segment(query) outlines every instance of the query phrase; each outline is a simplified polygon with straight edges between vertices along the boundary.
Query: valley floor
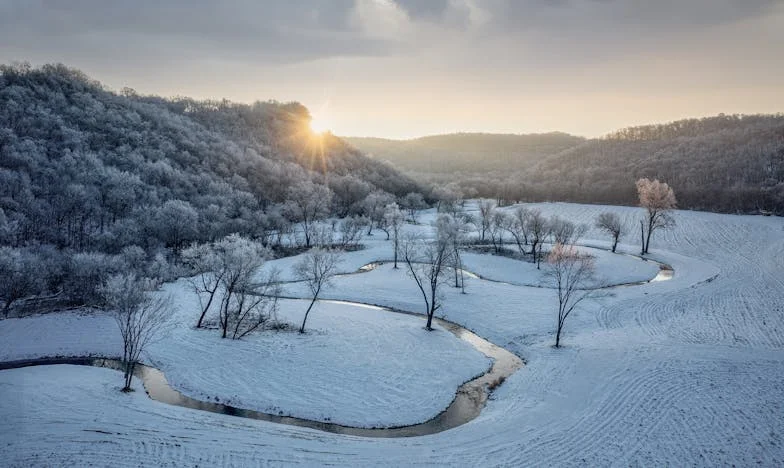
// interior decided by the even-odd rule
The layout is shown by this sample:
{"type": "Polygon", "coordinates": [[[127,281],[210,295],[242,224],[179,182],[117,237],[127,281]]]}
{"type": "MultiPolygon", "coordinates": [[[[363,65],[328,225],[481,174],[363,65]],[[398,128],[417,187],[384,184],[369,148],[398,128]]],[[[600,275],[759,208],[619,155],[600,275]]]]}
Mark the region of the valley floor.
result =
{"type": "MultiPolygon", "coordinates": [[[[566,324],[565,348],[553,349],[554,291],[525,285],[528,277],[502,260],[480,255],[467,257],[466,266],[489,278],[516,284],[467,279],[467,295],[446,287],[443,316],[522,356],[528,363],[498,388],[479,418],[455,429],[425,437],[372,440],[178,408],[150,400],[141,390],[129,395],[117,393],[120,377],[112,370],[61,366],[0,371],[0,457],[6,465],[153,465],[200,466],[315,465],[594,465],[748,465],[779,466],[784,464],[784,243],[784,221],[780,218],[724,215],[676,211],[677,227],[655,237],[651,258],[674,266],[673,280],[611,289],[609,294],[585,303],[566,324]]],[[[158,343],[148,358],[174,376],[173,383],[196,394],[216,395],[261,407],[269,399],[252,395],[286,395],[285,404],[306,416],[319,417],[327,413],[360,424],[421,419],[448,403],[456,385],[487,368],[486,358],[458,340],[416,336],[423,322],[418,317],[395,318],[325,306],[314,313],[312,341],[325,353],[312,369],[342,360],[336,352],[364,354],[325,374],[324,388],[309,387],[317,403],[307,401],[308,392],[280,391],[274,386],[297,379],[311,385],[307,369],[287,379],[232,374],[246,368],[249,358],[230,363],[225,376],[214,361],[204,373],[187,366],[190,357],[214,338],[183,331],[178,343],[196,340],[177,351],[158,343]],[[358,365],[373,376],[365,393],[351,395],[352,383],[332,396],[342,374],[356,379],[358,365]],[[367,392],[387,392],[397,384],[401,392],[390,401],[374,402],[367,392]],[[230,396],[218,382],[223,380],[250,382],[230,396]],[[401,340],[410,340],[410,354],[385,352],[401,340]],[[381,339],[374,347],[361,344],[367,338],[381,339]],[[318,402],[334,402],[334,407],[318,408],[318,402]],[[392,404],[400,411],[376,412],[392,404]],[[346,335],[350,329],[366,330],[364,334],[346,335]],[[423,374],[406,375],[421,365],[423,374]],[[344,343],[322,337],[343,336],[344,343]]],[[[115,348],[108,319],[60,314],[0,322],[0,355],[3,360],[56,353],[106,353],[115,348]],[[56,319],[55,325],[35,324],[56,319]]],[[[339,277],[325,296],[418,311],[423,308],[419,294],[404,272],[385,265],[372,272],[339,277]]],[[[543,212],[590,224],[601,211],[616,210],[633,227],[640,211],[632,208],[566,204],[538,204],[543,212]]],[[[367,249],[345,257],[342,268],[347,273],[363,264],[390,256],[389,245],[378,232],[367,249]]],[[[240,357],[286,342],[262,335],[242,343],[240,357]]],[[[629,259],[630,276],[639,281],[653,274],[643,263],[629,259]]],[[[256,362],[256,369],[274,376],[286,372],[286,361],[277,369],[256,362]]],[[[590,230],[584,241],[587,245],[607,246],[605,238],[590,230]]],[[[302,295],[301,284],[286,285],[287,294],[302,295]]],[[[635,254],[637,246],[621,245],[621,249],[635,254]]],[[[285,274],[293,259],[280,261],[285,274]]]]}

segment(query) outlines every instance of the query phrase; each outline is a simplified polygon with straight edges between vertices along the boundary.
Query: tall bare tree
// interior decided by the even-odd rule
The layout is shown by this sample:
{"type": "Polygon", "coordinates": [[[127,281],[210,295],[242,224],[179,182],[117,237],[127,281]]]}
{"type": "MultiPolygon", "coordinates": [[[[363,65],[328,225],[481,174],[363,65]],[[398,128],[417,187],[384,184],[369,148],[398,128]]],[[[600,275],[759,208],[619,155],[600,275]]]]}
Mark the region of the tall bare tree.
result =
{"type": "Polygon", "coordinates": [[[548,272],[558,295],[558,310],[555,347],[559,347],[561,336],[565,322],[577,305],[590,295],[592,291],[584,289],[585,285],[594,277],[594,263],[591,257],[579,253],[573,245],[565,245],[558,243],[550,251],[547,258],[548,272]]]}
{"type": "Polygon", "coordinates": [[[496,203],[488,199],[479,200],[479,227],[480,241],[485,241],[486,235],[491,228],[493,220],[493,215],[496,210],[496,203]]]}
{"type": "Polygon", "coordinates": [[[512,236],[521,254],[525,254],[525,248],[528,244],[529,236],[528,228],[529,224],[528,220],[532,211],[524,207],[520,206],[513,211],[510,216],[509,221],[506,225],[506,229],[512,236]]]}
{"type": "Polygon", "coordinates": [[[613,241],[611,251],[615,253],[619,240],[623,233],[623,226],[620,218],[617,213],[609,212],[604,212],[597,217],[595,226],[599,229],[611,236],[613,241]]]}
{"type": "Polygon", "coordinates": [[[307,319],[311,310],[323,289],[330,286],[330,281],[336,272],[340,257],[339,253],[333,250],[318,248],[314,248],[303,257],[300,262],[295,265],[295,270],[300,278],[304,280],[310,290],[312,298],[304,316],[299,332],[304,334],[307,319]]]}
{"type": "Polygon", "coordinates": [[[669,212],[675,208],[677,203],[674,192],[667,183],[661,182],[657,180],[652,181],[646,178],[641,178],[636,183],[640,204],[646,211],[646,215],[644,219],[640,221],[641,225],[641,252],[643,255],[648,253],[651,237],[654,231],[661,228],[666,228],[674,226],[675,222],[669,212]]]}
{"type": "Polygon", "coordinates": [[[439,288],[446,280],[453,251],[447,236],[437,235],[435,241],[427,242],[420,238],[410,235],[403,242],[403,256],[407,266],[409,275],[413,278],[423,297],[427,319],[426,330],[432,330],[432,320],[435,313],[441,306],[439,295],[439,288]]]}
{"type": "Polygon", "coordinates": [[[533,257],[534,263],[537,263],[537,268],[540,267],[543,245],[549,234],[549,225],[547,220],[541,211],[535,209],[530,211],[527,221],[527,223],[531,248],[530,252],[533,257]]]}
{"type": "Polygon", "coordinates": [[[182,262],[191,269],[191,273],[198,273],[187,280],[197,297],[200,305],[200,314],[195,328],[201,328],[207,314],[214,302],[222,281],[225,270],[213,244],[198,244],[187,248],[182,253],[182,262]]]}
{"type": "Polygon", "coordinates": [[[149,293],[156,288],[150,280],[138,278],[133,274],[121,274],[110,277],[103,286],[101,291],[106,305],[111,311],[118,326],[123,343],[123,352],[122,361],[124,376],[123,392],[131,391],[131,385],[134,372],[141,354],[150,343],[162,336],[170,317],[170,298],[149,293]]]}

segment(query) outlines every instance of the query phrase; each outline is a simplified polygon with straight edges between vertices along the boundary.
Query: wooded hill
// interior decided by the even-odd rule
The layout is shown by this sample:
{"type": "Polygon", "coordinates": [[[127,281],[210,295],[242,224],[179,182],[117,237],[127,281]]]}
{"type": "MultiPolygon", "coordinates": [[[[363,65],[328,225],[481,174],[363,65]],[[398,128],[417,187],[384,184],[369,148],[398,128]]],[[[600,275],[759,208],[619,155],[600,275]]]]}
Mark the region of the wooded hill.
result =
{"type": "Polygon", "coordinates": [[[582,143],[586,139],[562,133],[554,133],[521,135],[505,134],[463,133],[429,136],[408,140],[393,140],[377,138],[343,137],[348,142],[374,158],[389,161],[405,171],[436,173],[457,171],[475,173],[484,173],[496,170],[506,170],[531,164],[546,156],[554,154],[582,143]]]}
{"type": "Polygon", "coordinates": [[[390,200],[420,189],[416,183],[388,165],[369,158],[333,135],[316,135],[309,130],[309,110],[297,103],[259,102],[251,104],[142,96],[127,88],[116,94],[77,70],[56,64],[35,68],[25,65],[0,66],[0,279],[0,301],[7,307],[21,297],[50,294],[77,304],[95,301],[97,289],[110,274],[119,271],[165,279],[178,251],[192,242],[213,241],[233,233],[262,240],[291,231],[299,216],[286,202],[294,186],[301,196],[318,196],[320,203],[317,215],[361,213],[363,199],[390,200]]]}
{"type": "Polygon", "coordinates": [[[346,140],[375,157],[387,160],[419,179],[435,183],[458,182],[467,191],[482,196],[513,200],[540,201],[544,200],[635,205],[637,201],[634,182],[641,177],[656,178],[667,182],[674,188],[681,208],[726,212],[773,212],[784,215],[784,114],[769,115],[726,115],[627,128],[597,139],[585,140],[559,133],[538,135],[489,135],[455,134],[398,142],[351,138],[346,140]],[[552,144],[527,144],[542,139],[552,144]],[[453,151],[455,162],[449,162],[453,151]],[[569,146],[559,148],[558,142],[569,146]],[[460,150],[461,143],[468,143],[460,150]]]}
{"type": "Polygon", "coordinates": [[[333,135],[316,136],[308,130],[309,110],[297,103],[259,102],[250,105],[219,101],[198,101],[186,98],[169,99],[138,95],[128,88],[116,94],[80,72],[61,65],[47,65],[38,69],[22,65],[0,67],[0,245],[47,243],[62,248],[116,252],[128,245],[170,247],[194,240],[215,239],[236,231],[251,236],[265,225],[266,215],[275,204],[285,200],[288,188],[308,181],[335,186],[359,184],[367,191],[379,189],[401,197],[419,186],[384,163],[368,158],[333,135]],[[182,225],[171,234],[172,223],[182,225]]]}

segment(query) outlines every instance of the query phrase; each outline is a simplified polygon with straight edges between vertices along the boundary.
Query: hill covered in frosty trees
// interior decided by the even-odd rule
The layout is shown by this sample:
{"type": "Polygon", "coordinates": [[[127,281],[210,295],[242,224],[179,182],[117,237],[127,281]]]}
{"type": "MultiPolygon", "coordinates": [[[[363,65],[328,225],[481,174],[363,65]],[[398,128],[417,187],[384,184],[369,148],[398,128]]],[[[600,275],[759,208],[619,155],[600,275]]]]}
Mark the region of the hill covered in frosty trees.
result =
{"type": "Polygon", "coordinates": [[[560,133],[526,135],[454,134],[400,141],[348,137],[349,142],[379,159],[386,160],[419,179],[434,183],[458,182],[467,193],[508,200],[540,201],[545,200],[634,205],[638,202],[633,182],[643,177],[667,181],[674,188],[681,208],[726,212],[757,212],[764,210],[784,215],[784,114],[770,115],[726,115],[626,128],[597,139],[584,139],[560,133]]]}
{"type": "Polygon", "coordinates": [[[420,189],[416,183],[385,164],[369,158],[331,134],[317,135],[309,131],[310,112],[298,103],[259,102],[248,104],[136,95],[130,88],[115,94],[81,72],[61,65],[47,65],[36,69],[24,64],[0,67],[0,248],[12,269],[5,273],[31,276],[30,271],[48,271],[41,282],[28,290],[59,290],[63,283],[91,284],[110,265],[146,264],[156,257],[161,262],[189,242],[214,240],[235,232],[256,239],[271,231],[280,232],[298,220],[286,212],[284,204],[292,187],[323,187],[317,192],[328,204],[328,211],[345,213],[361,211],[361,201],[373,192],[392,199],[420,189]]]}
{"type": "Polygon", "coordinates": [[[496,170],[500,171],[527,166],[546,156],[554,154],[582,143],[586,139],[558,132],[553,133],[520,135],[509,134],[463,133],[428,136],[409,140],[394,140],[378,138],[356,137],[344,137],[345,140],[375,158],[392,162],[403,170],[419,172],[453,172],[486,173],[496,170]]]}

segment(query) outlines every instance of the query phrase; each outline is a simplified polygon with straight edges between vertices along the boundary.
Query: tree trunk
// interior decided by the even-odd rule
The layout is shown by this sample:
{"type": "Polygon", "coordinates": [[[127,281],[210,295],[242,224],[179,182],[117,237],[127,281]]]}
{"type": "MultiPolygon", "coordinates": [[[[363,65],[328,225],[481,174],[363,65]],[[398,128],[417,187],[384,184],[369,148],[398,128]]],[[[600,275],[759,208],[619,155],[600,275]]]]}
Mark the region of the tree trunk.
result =
{"type": "Polygon", "coordinates": [[[130,361],[125,363],[124,376],[124,386],[121,391],[128,392],[132,390],[131,387],[134,369],[135,369],[135,362],[130,361]]]}
{"type": "Polygon", "coordinates": [[[206,306],[203,310],[199,318],[197,323],[196,328],[201,328],[202,326],[203,319],[204,319],[210,307],[215,295],[215,291],[211,291],[210,297],[206,306]]]}
{"type": "Polygon", "coordinates": [[[644,223],[641,219],[640,221],[641,231],[641,255],[643,255],[646,253],[646,249],[644,233],[644,223]]]}
{"type": "Polygon", "coordinates": [[[615,235],[614,237],[614,241],[612,247],[612,252],[615,253],[616,251],[617,246],[619,238],[618,239],[618,235],[615,235]]]}
{"type": "Polygon", "coordinates": [[[309,314],[315,302],[316,298],[315,294],[307,310],[305,315],[301,326],[299,330],[299,333],[304,333],[305,329],[306,322],[309,314]]]}
{"type": "Polygon", "coordinates": [[[433,330],[432,325],[432,321],[435,310],[432,309],[432,306],[431,309],[428,313],[427,323],[426,324],[426,328],[428,331],[432,331],[433,330]]]}

